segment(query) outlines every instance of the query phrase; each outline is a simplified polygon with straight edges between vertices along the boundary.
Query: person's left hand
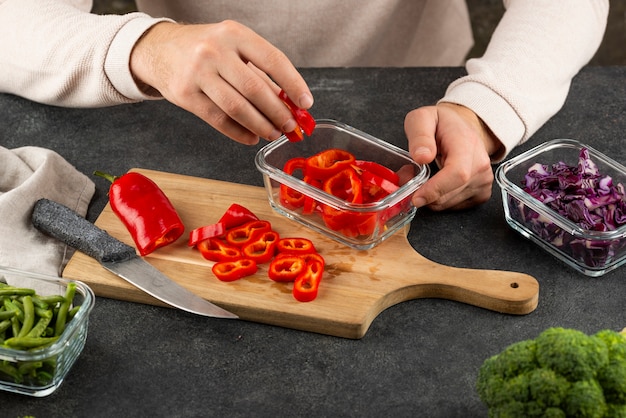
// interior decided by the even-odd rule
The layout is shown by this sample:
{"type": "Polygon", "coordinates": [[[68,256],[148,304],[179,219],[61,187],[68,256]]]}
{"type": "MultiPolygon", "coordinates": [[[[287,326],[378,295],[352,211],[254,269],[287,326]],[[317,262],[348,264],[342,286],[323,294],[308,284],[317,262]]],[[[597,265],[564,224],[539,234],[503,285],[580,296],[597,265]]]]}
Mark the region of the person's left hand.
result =
{"type": "Polygon", "coordinates": [[[415,192],[412,198],[413,204],[417,207],[427,206],[433,210],[464,209],[486,202],[491,196],[494,177],[490,157],[502,146],[474,112],[465,107],[449,103],[441,103],[435,106],[421,107],[410,112],[405,119],[405,131],[407,136],[409,152],[414,160],[421,164],[428,164],[436,160],[440,170],[415,192]]]}

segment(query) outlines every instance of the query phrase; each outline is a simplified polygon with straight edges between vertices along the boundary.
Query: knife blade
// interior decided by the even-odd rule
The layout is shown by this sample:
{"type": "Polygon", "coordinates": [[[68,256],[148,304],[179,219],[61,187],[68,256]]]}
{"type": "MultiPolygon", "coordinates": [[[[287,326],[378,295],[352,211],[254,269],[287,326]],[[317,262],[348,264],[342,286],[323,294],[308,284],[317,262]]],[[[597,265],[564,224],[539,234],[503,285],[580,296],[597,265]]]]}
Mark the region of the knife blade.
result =
{"type": "Polygon", "coordinates": [[[103,267],[145,292],[169,305],[191,313],[210,317],[236,319],[238,316],[213,304],[190,291],[170,279],[157,269],[138,256],[134,248],[118,240],[93,224],[68,207],[47,199],[40,199],[35,204],[31,218],[33,225],[39,230],[55,238],[97,260],[103,267]]]}

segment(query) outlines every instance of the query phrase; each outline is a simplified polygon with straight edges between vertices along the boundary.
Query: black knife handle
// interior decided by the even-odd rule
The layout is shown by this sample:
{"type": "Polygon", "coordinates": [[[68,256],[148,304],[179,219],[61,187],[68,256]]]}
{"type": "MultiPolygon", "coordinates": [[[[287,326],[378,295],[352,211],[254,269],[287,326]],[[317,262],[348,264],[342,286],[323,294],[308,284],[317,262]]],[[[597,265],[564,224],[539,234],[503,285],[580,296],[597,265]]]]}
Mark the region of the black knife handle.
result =
{"type": "Polygon", "coordinates": [[[71,209],[65,206],[47,199],[40,199],[35,204],[31,219],[34,226],[39,230],[57,239],[95,259],[101,263],[106,262],[120,262],[128,260],[137,256],[134,248],[129,246],[113,237],[87,220],[71,209]]]}

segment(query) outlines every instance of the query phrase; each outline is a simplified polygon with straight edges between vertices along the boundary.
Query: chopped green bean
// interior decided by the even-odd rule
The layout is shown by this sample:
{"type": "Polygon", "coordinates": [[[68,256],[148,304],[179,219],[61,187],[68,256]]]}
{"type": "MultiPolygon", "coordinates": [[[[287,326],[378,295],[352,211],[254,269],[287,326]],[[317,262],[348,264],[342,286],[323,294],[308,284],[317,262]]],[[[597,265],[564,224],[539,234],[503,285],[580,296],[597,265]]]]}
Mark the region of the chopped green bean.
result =
{"type": "Polygon", "coordinates": [[[52,311],[46,311],[51,313],[46,316],[41,316],[38,321],[26,335],[26,337],[39,337],[43,336],[52,318],[52,311]]]}
{"type": "Polygon", "coordinates": [[[0,288],[0,295],[31,295],[31,296],[35,294],[35,290],[33,289],[23,288],[19,288],[7,286],[8,287],[4,287],[0,288]]]}
{"type": "Polygon", "coordinates": [[[19,373],[17,368],[10,363],[6,361],[2,361],[1,363],[0,361],[0,372],[9,376],[17,383],[21,383],[23,380],[23,376],[19,373]]]}
{"type": "Polygon", "coordinates": [[[38,296],[41,301],[50,305],[53,305],[64,302],[65,299],[63,295],[53,295],[49,296],[38,296]]]}
{"type": "Polygon", "coordinates": [[[55,325],[55,336],[61,335],[65,328],[68,314],[69,310],[74,298],[76,286],[74,282],[70,282],[66,289],[65,300],[60,306],[55,325]]]}
{"type": "Polygon", "coordinates": [[[58,335],[53,337],[13,337],[5,340],[4,345],[12,348],[23,349],[37,348],[43,346],[50,344],[54,342],[58,339],[58,335]]]}
{"type": "Polygon", "coordinates": [[[4,320],[9,319],[15,315],[15,312],[11,310],[0,310],[0,320],[4,320]]]}
{"type": "Polygon", "coordinates": [[[32,297],[33,303],[37,309],[38,308],[41,309],[46,310],[49,308],[49,304],[48,303],[43,301],[40,296],[36,295],[33,295],[32,297]]]}
{"type": "Polygon", "coordinates": [[[24,320],[21,327],[18,337],[25,337],[29,333],[33,326],[35,322],[35,313],[31,295],[26,295],[22,301],[24,309],[24,320]]]}
{"type": "Polygon", "coordinates": [[[10,318],[8,319],[7,319],[0,321],[0,332],[4,332],[5,331],[11,327],[11,322],[10,318]]]}
{"type": "Polygon", "coordinates": [[[16,301],[12,301],[9,299],[4,299],[4,306],[7,310],[12,311],[15,313],[15,317],[21,321],[19,322],[23,322],[24,316],[23,312],[15,302],[16,301]]]}

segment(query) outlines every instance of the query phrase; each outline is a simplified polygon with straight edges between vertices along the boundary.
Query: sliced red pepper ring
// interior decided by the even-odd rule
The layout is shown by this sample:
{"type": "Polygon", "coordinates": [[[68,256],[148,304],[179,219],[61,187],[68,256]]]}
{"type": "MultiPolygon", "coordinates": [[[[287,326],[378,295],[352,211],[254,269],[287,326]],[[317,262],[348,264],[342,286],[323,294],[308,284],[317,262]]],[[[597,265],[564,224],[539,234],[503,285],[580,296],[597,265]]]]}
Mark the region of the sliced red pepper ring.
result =
{"type": "Polygon", "coordinates": [[[395,172],[389,168],[381,164],[377,163],[373,161],[360,160],[356,160],[354,164],[357,168],[371,173],[377,176],[387,180],[397,186],[399,185],[399,175],[395,172]]]}
{"type": "Polygon", "coordinates": [[[226,242],[233,246],[242,247],[252,241],[255,232],[260,231],[271,231],[271,226],[270,222],[263,220],[257,220],[244,223],[243,225],[228,230],[225,237],[226,242]]]}
{"type": "Polygon", "coordinates": [[[301,302],[308,302],[313,300],[317,297],[320,284],[324,270],[323,264],[318,261],[314,260],[306,264],[306,268],[295,280],[292,292],[295,299],[301,302]]]}
{"type": "Polygon", "coordinates": [[[320,262],[324,267],[325,265],[325,260],[322,255],[316,252],[315,253],[311,253],[299,255],[300,258],[304,260],[306,264],[316,261],[320,262]]]}
{"type": "Polygon", "coordinates": [[[363,199],[362,192],[362,184],[360,179],[356,172],[353,168],[349,167],[340,171],[323,182],[323,190],[327,193],[351,203],[362,203],[363,199]]]}
{"type": "Polygon", "coordinates": [[[346,168],[350,167],[355,161],[354,155],[347,151],[340,149],[328,149],[306,159],[305,175],[317,180],[325,180],[346,168]]]}
{"type": "Polygon", "coordinates": [[[248,209],[238,204],[235,203],[230,205],[230,206],[219,220],[218,223],[224,223],[226,229],[230,229],[241,225],[247,222],[259,220],[259,218],[252,212],[248,209]]]}
{"type": "Polygon", "coordinates": [[[295,255],[279,254],[270,263],[268,271],[268,275],[271,280],[279,282],[293,282],[306,268],[306,262],[303,257],[295,255]]]}
{"type": "Polygon", "coordinates": [[[201,241],[197,244],[197,248],[205,259],[218,262],[225,261],[234,261],[240,259],[242,256],[241,251],[236,247],[230,245],[221,239],[217,238],[209,238],[209,239],[201,241]]]}
{"type": "Polygon", "coordinates": [[[253,260],[258,264],[268,263],[274,256],[276,252],[276,247],[280,238],[278,232],[271,230],[268,231],[258,231],[253,234],[251,239],[242,249],[242,253],[243,257],[253,260]]]}
{"type": "Polygon", "coordinates": [[[278,241],[277,246],[277,250],[279,253],[297,255],[308,254],[316,252],[316,250],[312,241],[305,238],[290,237],[288,238],[282,238],[278,241]]]}
{"type": "Polygon", "coordinates": [[[233,281],[255,274],[258,270],[258,265],[252,260],[244,258],[234,261],[227,261],[215,263],[212,268],[212,272],[219,280],[227,282],[233,281]]]}
{"type": "Polygon", "coordinates": [[[298,125],[294,130],[290,132],[286,132],[285,135],[291,143],[292,142],[299,142],[303,140],[304,139],[304,135],[302,130],[298,125]]]}
{"type": "Polygon", "coordinates": [[[308,136],[310,136],[315,128],[316,124],[315,120],[307,110],[299,108],[287,95],[282,89],[279,93],[279,97],[286,105],[289,109],[296,120],[296,121],[302,130],[308,136]]]}
{"type": "Polygon", "coordinates": [[[210,238],[219,237],[224,235],[226,231],[226,226],[224,222],[217,222],[219,223],[204,226],[195,229],[191,231],[189,237],[188,246],[192,247],[197,245],[200,242],[206,240],[210,238]]]}

